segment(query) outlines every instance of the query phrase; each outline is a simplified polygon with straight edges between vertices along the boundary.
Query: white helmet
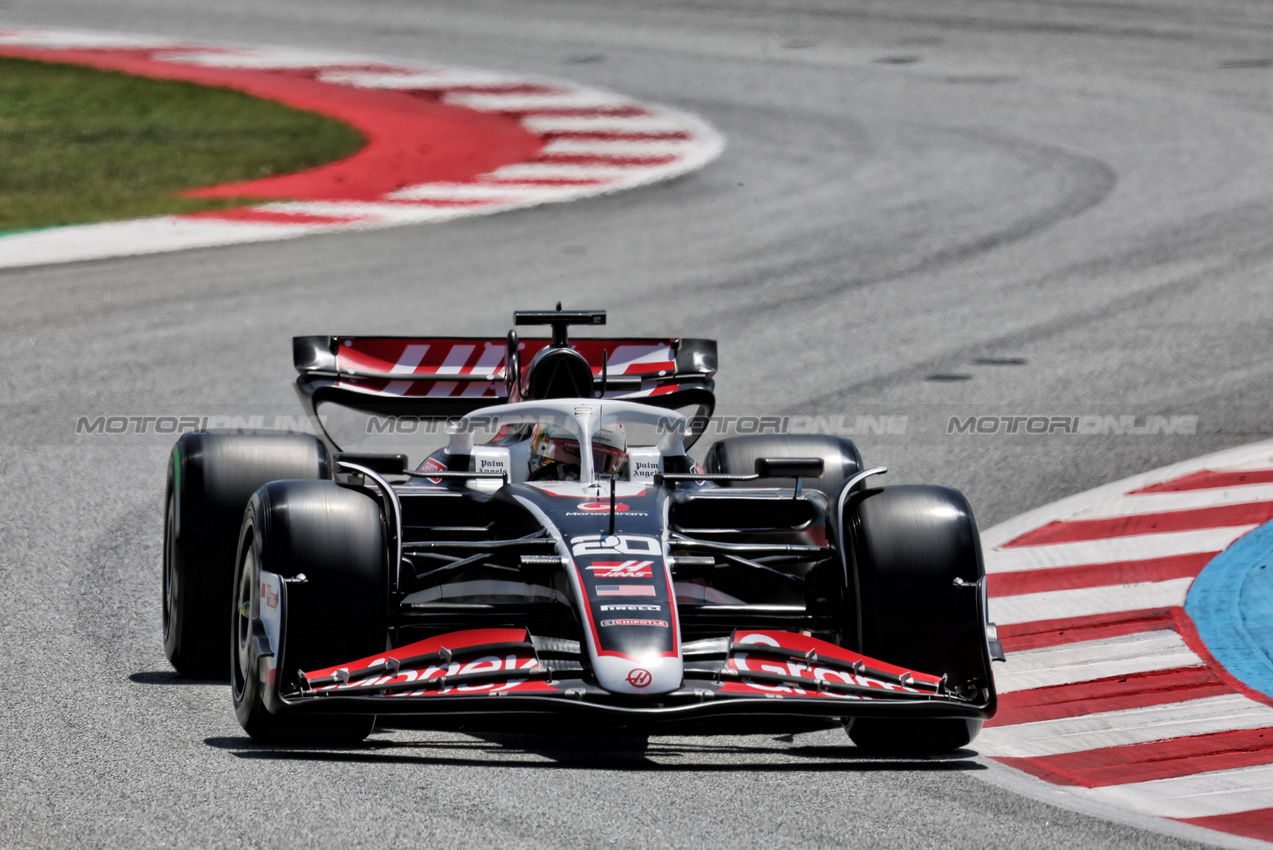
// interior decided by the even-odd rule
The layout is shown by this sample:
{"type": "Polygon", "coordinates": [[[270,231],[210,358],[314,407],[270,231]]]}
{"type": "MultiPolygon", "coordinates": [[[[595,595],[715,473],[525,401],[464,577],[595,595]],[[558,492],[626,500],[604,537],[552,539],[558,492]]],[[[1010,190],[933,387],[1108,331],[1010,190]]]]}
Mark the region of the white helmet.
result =
{"type": "MultiPolygon", "coordinates": [[[[580,461],[579,440],[572,434],[554,426],[537,425],[532,434],[530,451],[529,472],[531,480],[577,480],[580,473],[580,461]]],[[[592,448],[594,474],[605,475],[620,475],[626,473],[627,459],[627,443],[625,430],[620,422],[612,426],[599,430],[593,435],[592,448]]]]}

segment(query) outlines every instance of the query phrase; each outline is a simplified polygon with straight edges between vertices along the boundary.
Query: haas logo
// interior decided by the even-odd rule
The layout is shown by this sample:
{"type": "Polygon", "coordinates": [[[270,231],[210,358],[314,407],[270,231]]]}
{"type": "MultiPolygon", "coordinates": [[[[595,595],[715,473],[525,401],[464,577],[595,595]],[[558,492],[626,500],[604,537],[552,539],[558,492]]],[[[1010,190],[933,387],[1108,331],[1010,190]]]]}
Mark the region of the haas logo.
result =
{"type": "Polygon", "coordinates": [[[644,688],[650,685],[652,680],[652,676],[650,672],[641,668],[635,668],[629,672],[626,678],[627,682],[634,687],[639,688],[644,688]]]}

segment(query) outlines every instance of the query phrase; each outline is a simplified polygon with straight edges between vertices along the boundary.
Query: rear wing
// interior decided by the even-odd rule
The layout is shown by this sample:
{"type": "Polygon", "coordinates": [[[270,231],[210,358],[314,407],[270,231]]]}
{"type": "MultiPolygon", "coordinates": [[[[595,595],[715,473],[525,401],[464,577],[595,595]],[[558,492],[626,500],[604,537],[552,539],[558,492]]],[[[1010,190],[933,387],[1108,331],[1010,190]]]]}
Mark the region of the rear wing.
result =
{"type": "MultiPolygon", "coordinates": [[[[508,339],[479,337],[431,337],[300,336],[293,339],[294,364],[299,374],[295,386],[308,414],[319,423],[318,408],[327,402],[378,415],[417,417],[421,419],[449,419],[517,398],[525,375],[536,354],[553,343],[548,339],[519,339],[512,334],[508,339]],[[516,345],[515,353],[510,369],[510,347],[516,345]]],[[[681,411],[692,420],[687,446],[703,431],[714,409],[714,379],[717,368],[717,342],[704,339],[606,338],[569,340],[569,346],[581,355],[592,369],[594,395],[639,402],[681,411]]]]}

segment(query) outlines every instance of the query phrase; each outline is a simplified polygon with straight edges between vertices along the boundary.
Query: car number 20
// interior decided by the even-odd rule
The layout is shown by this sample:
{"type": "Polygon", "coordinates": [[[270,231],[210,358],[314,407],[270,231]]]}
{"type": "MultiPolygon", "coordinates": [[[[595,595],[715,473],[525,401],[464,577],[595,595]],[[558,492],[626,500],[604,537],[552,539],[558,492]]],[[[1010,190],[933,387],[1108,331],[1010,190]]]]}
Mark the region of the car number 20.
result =
{"type": "Polygon", "coordinates": [[[660,556],[662,552],[661,542],[656,538],[649,536],[620,534],[622,535],[585,535],[572,538],[572,554],[576,557],[588,555],[613,554],[652,556],[660,556]]]}

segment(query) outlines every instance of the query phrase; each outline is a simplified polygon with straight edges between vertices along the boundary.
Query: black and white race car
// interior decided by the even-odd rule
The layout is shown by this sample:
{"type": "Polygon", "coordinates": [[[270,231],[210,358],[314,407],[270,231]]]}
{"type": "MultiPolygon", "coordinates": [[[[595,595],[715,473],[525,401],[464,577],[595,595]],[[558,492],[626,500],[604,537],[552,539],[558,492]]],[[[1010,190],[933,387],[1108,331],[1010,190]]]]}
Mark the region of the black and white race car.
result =
{"type": "Polygon", "coordinates": [[[229,675],[237,718],[253,738],[280,741],[357,741],[369,734],[377,715],[528,713],[585,716],[596,722],[643,727],[669,720],[729,715],[818,715],[842,718],[858,746],[940,752],[968,744],[997,706],[990,661],[1003,656],[988,614],[978,530],[966,499],[954,490],[931,486],[874,487],[851,441],[822,435],[733,437],[712,444],[701,467],[686,452],[713,412],[716,344],[702,339],[568,339],[569,324],[605,324],[603,311],[560,311],[517,312],[516,323],[552,325],[552,339],[394,338],[299,336],[294,342],[297,388],[309,415],[326,426],[331,405],[408,432],[444,423],[446,444],[413,469],[404,453],[341,452],[330,434],[190,433],[176,442],[168,475],[163,585],[164,637],[168,658],[183,675],[229,675]]]}

